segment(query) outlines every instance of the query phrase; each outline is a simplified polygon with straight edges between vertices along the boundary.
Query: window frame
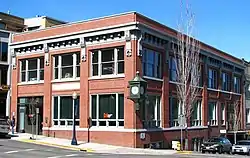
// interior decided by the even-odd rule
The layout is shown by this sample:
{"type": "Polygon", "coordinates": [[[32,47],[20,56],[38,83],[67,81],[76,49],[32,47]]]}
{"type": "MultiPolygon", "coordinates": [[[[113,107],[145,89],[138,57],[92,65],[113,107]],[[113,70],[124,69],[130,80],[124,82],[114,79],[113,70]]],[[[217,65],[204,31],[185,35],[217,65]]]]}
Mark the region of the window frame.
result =
{"type": "Polygon", "coordinates": [[[177,62],[176,64],[177,60],[176,61],[175,57],[170,57],[169,60],[169,73],[170,81],[174,82],[178,82],[177,79],[177,62]],[[175,74],[175,79],[173,79],[173,74],[175,74]]]}
{"type": "Polygon", "coordinates": [[[225,125],[226,123],[226,104],[225,103],[221,103],[221,125],[225,125]],[[222,109],[222,107],[223,107],[223,108],[222,109]]]}
{"type": "Polygon", "coordinates": [[[208,86],[207,84],[208,88],[214,89],[218,89],[218,71],[217,70],[212,68],[208,68],[208,86]],[[210,71],[213,73],[211,75],[213,76],[210,76],[210,71]],[[211,80],[211,84],[210,86],[210,82],[211,80]]]}
{"type": "Polygon", "coordinates": [[[155,101],[154,106],[154,115],[152,119],[148,120],[146,117],[147,113],[149,109],[146,107],[149,107],[147,103],[144,104],[143,113],[145,117],[142,120],[144,129],[145,128],[158,128],[162,127],[162,118],[161,114],[162,110],[162,100],[161,95],[154,94],[150,94],[147,96],[154,97],[155,101]]]}
{"type": "Polygon", "coordinates": [[[237,76],[234,76],[233,85],[234,83],[234,92],[240,94],[241,92],[241,77],[237,76]],[[237,85],[238,83],[238,87],[237,85]]]}
{"type": "Polygon", "coordinates": [[[90,76],[93,78],[100,78],[111,77],[115,77],[124,76],[125,72],[125,47],[123,46],[115,46],[117,47],[112,47],[96,49],[90,50],[90,58],[91,62],[90,71],[89,77],[90,76]],[[114,55],[113,53],[114,60],[112,61],[102,62],[102,52],[106,50],[113,50],[114,55]],[[103,64],[107,64],[109,63],[113,63],[114,65],[114,67],[113,74],[102,74],[102,72],[103,64]],[[123,60],[119,60],[118,57],[119,53],[118,52],[119,49],[123,50],[123,60]],[[98,54],[97,63],[93,63],[93,53],[95,53],[96,52],[98,54]],[[123,62],[123,72],[119,73],[118,71],[119,69],[119,63],[120,63],[123,62]],[[97,65],[97,75],[94,75],[94,71],[93,65],[97,65]]]}
{"type": "Polygon", "coordinates": [[[19,72],[19,82],[22,83],[35,83],[44,82],[44,57],[42,56],[34,58],[20,59],[19,62],[20,67],[19,72]],[[36,69],[33,69],[29,70],[29,60],[36,60],[36,69]],[[36,71],[36,80],[29,80],[29,72],[32,71],[36,71]],[[24,61],[25,65],[25,70],[22,70],[22,65],[24,61]],[[23,82],[22,78],[22,73],[24,73],[25,79],[23,82]],[[43,72],[43,79],[41,79],[41,69],[43,72]],[[42,60],[43,64],[41,64],[41,62],[42,60]],[[43,65],[43,67],[40,66],[43,65]]]}
{"type": "Polygon", "coordinates": [[[208,101],[208,121],[210,126],[217,126],[218,124],[218,102],[216,101],[208,101]],[[216,108],[213,108],[212,117],[212,119],[210,119],[210,110],[209,112],[210,108],[211,107],[209,107],[211,103],[215,103],[212,105],[216,108]]]}
{"type": "Polygon", "coordinates": [[[99,94],[91,94],[89,95],[90,99],[89,106],[90,104],[89,113],[91,118],[92,124],[92,127],[97,128],[124,128],[125,124],[124,125],[125,115],[125,94],[123,93],[101,93],[99,94]],[[101,95],[114,95],[116,96],[115,100],[116,104],[116,114],[115,119],[99,119],[99,113],[100,103],[99,105],[100,100],[99,100],[101,95]],[[123,95],[123,119],[119,119],[119,95],[123,95]],[[92,112],[92,96],[96,96],[96,117],[97,118],[93,119],[92,112]],[[109,126],[109,121],[115,121],[116,123],[116,125],[114,126],[109,126]],[[100,126],[100,121],[104,121],[106,122],[106,126],[100,126]],[[94,123],[93,125],[93,121],[96,121],[96,126],[94,123]],[[122,126],[119,124],[121,121],[122,126]]]}
{"type": "MultiPolygon", "coordinates": [[[[194,109],[198,108],[197,109],[196,113],[197,117],[196,119],[192,118],[192,117],[194,114],[191,115],[191,126],[202,126],[203,116],[202,110],[203,106],[203,102],[202,99],[199,99],[194,103],[193,108],[194,109]],[[197,108],[196,106],[197,104],[197,108]]],[[[192,113],[196,112],[194,111],[196,110],[192,110],[192,113]]]]}
{"type": "Polygon", "coordinates": [[[222,72],[221,76],[222,74],[221,79],[222,77],[222,86],[221,87],[223,91],[231,91],[231,79],[230,74],[226,72],[222,72]]]}
{"type": "Polygon", "coordinates": [[[250,108],[246,108],[246,123],[249,124],[250,124],[250,108]]]}
{"type": "MultiPolygon", "coordinates": [[[[74,107],[75,103],[75,99],[73,99],[72,96],[68,95],[53,95],[52,98],[52,126],[57,127],[72,127],[73,125],[73,117],[75,116],[73,116],[75,111],[74,107]],[[62,119],[60,118],[61,102],[61,97],[70,97],[72,98],[72,115],[72,119],[62,119]],[[56,96],[58,100],[57,101],[57,119],[54,118],[54,109],[55,105],[54,102],[55,104],[54,100],[56,96]],[[61,125],[60,121],[65,121],[65,125],[61,125]],[[71,125],[67,122],[72,122],[72,125],[71,125]],[[55,121],[57,121],[58,122],[56,126],[55,121]]],[[[79,99],[78,109],[79,111],[79,118],[75,118],[76,123],[76,127],[79,127],[80,125],[80,117],[81,119],[80,112],[80,94],[79,96],[78,94],[77,99],[79,99]]]]}
{"type": "Polygon", "coordinates": [[[79,80],[80,78],[80,65],[81,61],[80,52],[78,51],[74,52],[72,52],[61,54],[57,54],[52,56],[53,60],[53,79],[54,81],[75,80],[79,80]],[[69,65],[65,66],[62,65],[63,56],[67,56],[68,55],[72,55],[72,60],[73,65],[69,65]],[[63,73],[62,72],[64,68],[70,68],[68,67],[72,67],[72,77],[63,77],[63,73]],[[79,63],[77,63],[78,59],[76,58],[79,58],[79,63]],[[78,69],[79,67],[79,71],[78,73],[78,69]],[[57,66],[56,64],[57,62],[57,66]],[[56,70],[57,68],[57,72],[56,70]],[[59,61],[56,61],[57,60],[59,61]]]}
{"type": "Polygon", "coordinates": [[[163,70],[162,66],[163,60],[162,53],[158,51],[148,48],[144,47],[143,49],[142,66],[143,76],[146,77],[160,79],[164,78],[163,77],[163,70]],[[147,58],[147,53],[150,53],[148,52],[153,53],[154,58],[153,63],[149,63],[149,60],[147,58]],[[150,64],[151,64],[153,69],[153,76],[149,75],[147,71],[147,65],[150,64]],[[157,58],[155,57],[158,56],[157,58]],[[156,60],[158,59],[159,61],[156,60]]]}
{"type": "Polygon", "coordinates": [[[0,41],[0,61],[4,62],[8,62],[8,57],[9,59],[8,54],[8,49],[9,49],[8,42],[0,41]],[[3,60],[3,45],[4,43],[6,47],[7,45],[6,49],[7,48],[5,51],[6,51],[5,54],[6,52],[5,56],[6,54],[6,60],[3,60]]]}

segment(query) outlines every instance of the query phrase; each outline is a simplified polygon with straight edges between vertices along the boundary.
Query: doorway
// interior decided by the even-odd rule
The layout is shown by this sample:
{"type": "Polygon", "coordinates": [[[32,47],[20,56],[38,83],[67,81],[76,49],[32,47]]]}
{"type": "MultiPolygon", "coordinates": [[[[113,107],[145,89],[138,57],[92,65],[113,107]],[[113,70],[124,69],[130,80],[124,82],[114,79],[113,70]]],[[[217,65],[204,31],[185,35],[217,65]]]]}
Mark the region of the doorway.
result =
{"type": "Polygon", "coordinates": [[[24,98],[19,98],[18,109],[18,113],[17,120],[18,120],[17,124],[17,128],[18,132],[27,133],[31,133],[35,134],[36,128],[36,121],[38,115],[38,134],[41,135],[42,133],[43,112],[43,97],[26,97],[24,98]],[[39,113],[37,113],[37,108],[38,110],[39,113]]]}

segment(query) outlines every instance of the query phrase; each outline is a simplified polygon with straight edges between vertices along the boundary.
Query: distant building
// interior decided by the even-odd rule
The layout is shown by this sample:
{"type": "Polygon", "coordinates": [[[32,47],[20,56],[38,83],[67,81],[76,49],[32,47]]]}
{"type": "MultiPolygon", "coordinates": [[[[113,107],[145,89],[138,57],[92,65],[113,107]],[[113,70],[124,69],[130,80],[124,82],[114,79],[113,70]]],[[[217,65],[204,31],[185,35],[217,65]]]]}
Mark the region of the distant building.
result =
{"type": "Polygon", "coordinates": [[[248,135],[250,134],[249,130],[250,132],[250,62],[245,61],[246,68],[245,71],[245,106],[246,122],[246,128],[248,131],[248,135]]]}
{"type": "Polygon", "coordinates": [[[5,30],[16,32],[22,32],[24,28],[24,20],[23,18],[8,14],[1,12],[0,13],[0,29],[5,30]]]}
{"type": "Polygon", "coordinates": [[[42,29],[53,26],[63,24],[67,23],[66,22],[51,18],[52,17],[42,16],[36,16],[38,17],[24,19],[24,23],[26,26],[25,31],[30,31],[35,30],[42,29]]]}
{"type": "Polygon", "coordinates": [[[9,53],[8,44],[10,39],[8,38],[10,37],[12,32],[22,32],[25,27],[24,24],[24,20],[23,18],[0,12],[0,115],[3,116],[9,116],[10,112],[10,94],[11,74],[11,54],[9,53]]]}
{"type": "Polygon", "coordinates": [[[64,24],[65,22],[58,20],[45,16],[38,17],[25,19],[24,18],[1,12],[0,13],[0,115],[10,116],[10,94],[11,76],[11,62],[12,64],[11,52],[9,51],[8,44],[10,40],[11,42],[10,36],[11,38],[11,34],[38,29],[42,29],[48,27],[49,27],[60,24],[64,24]]]}

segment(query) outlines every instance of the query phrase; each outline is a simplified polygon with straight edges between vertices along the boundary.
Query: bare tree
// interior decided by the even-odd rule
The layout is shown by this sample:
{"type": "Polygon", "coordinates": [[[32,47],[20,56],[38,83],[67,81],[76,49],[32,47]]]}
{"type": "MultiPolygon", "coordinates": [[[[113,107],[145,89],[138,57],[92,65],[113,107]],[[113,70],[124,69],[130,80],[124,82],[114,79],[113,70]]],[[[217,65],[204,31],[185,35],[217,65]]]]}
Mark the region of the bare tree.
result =
{"type": "MultiPolygon", "coordinates": [[[[177,40],[176,44],[172,45],[174,51],[175,61],[177,73],[177,80],[178,84],[176,85],[177,91],[177,95],[179,102],[181,118],[183,116],[185,120],[188,121],[193,111],[193,106],[196,100],[200,90],[199,86],[200,72],[200,58],[199,54],[200,50],[200,46],[199,41],[196,40],[193,35],[194,27],[194,15],[188,3],[187,3],[182,10],[186,10],[184,16],[181,10],[180,22],[179,20],[178,24],[177,40]]],[[[183,6],[183,1],[181,0],[181,9],[183,6]]],[[[183,150],[182,143],[182,137],[181,139],[181,146],[183,150]]],[[[184,126],[187,127],[187,122],[184,126]]],[[[181,131],[181,138],[182,136],[182,129],[181,131]]]]}
{"type": "Polygon", "coordinates": [[[241,115],[241,109],[240,102],[239,100],[235,100],[231,105],[231,106],[229,110],[230,116],[229,114],[229,119],[231,122],[231,126],[234,132],[234,144],[236,144],[237,140],[237,133],[239,129],[241,124],[240,125],[241,115]]]}

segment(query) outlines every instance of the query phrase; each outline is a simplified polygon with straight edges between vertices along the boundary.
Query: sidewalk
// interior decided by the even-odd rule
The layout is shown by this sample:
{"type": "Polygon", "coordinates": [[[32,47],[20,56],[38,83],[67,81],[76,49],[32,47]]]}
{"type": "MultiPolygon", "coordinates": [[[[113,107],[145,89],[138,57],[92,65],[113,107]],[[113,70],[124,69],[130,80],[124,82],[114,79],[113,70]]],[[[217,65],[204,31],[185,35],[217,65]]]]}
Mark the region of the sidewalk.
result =
{"type": "Polygon", "coordinates": [[[66,139],[62,139],[50,137],[42,136],[38,136],[36,140],[30,140],[31,134],[21,133],[17,133],[13,135],[11,139],[23,142],[50,146],[68,149],[74,150],[78,150],[88,152],[98,153],[121,154],[131,154],[150,155],[170,155],[178,153],[177,151],[171,150],[164,150],[144,149],[132,148],[116,146],[108,145],[93,143],[88,143],[80,141],[77,141],[79,145],[75,146],[71,145],[71,140],[66,139]]]}

